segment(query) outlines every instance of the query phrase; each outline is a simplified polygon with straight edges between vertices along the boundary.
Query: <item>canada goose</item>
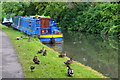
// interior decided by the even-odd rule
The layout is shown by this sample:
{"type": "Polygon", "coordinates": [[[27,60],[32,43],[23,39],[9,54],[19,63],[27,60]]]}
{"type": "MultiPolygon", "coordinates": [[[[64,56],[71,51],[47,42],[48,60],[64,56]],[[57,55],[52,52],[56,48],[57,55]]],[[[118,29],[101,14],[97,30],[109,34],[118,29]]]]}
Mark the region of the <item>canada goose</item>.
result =
{"type": "Polygon", "coordinates": [[[35,68],[34,66],[30,66],[31,71],[32,73],[35,68]]]}
{"type": "Polygon", "coordinates": [[[35,64],[39,64],[40,62],[37,58],[37,56],[34,56],[33,61],[35,64]]]}
{"type": "Polygon", "coordinates": [[[69,65],[67,65],[68,69],[68,76],[73,76],[74,75],[74,71],[71,69],[69,65]]]}

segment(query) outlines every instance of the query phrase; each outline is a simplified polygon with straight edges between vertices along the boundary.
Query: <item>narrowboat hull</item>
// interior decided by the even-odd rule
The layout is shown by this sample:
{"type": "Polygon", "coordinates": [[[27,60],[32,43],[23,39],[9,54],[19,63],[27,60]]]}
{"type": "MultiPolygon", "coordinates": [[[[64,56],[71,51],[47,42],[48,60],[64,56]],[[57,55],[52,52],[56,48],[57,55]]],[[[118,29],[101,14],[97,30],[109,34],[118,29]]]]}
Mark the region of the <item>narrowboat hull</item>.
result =
{"type": "Polygon", "coordinates": [[[5,23],[1,23],[4,25],[10,27],[12,23],[11,22],[7,22],[5,23]]]}
{"type": "Polygon", "coordinates": [[[50,34],[46,35],[40,35],[40,41],[43,43],[63,43],[63,34],[50,34]]]}
{"type": "Polygon", "coordinates": [[[50,41],[41,41],[42,43],[47,44],[62,44],[64,42],[62,41],[56,41],[53,43],[50,41]]]}

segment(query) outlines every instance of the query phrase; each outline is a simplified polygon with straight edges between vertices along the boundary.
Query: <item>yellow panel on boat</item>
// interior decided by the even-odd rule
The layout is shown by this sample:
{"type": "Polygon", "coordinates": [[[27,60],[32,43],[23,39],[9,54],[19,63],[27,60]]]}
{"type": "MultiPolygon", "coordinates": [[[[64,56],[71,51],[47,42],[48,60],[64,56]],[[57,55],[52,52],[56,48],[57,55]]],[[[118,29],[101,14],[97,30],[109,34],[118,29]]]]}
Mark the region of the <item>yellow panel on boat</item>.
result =
{"type": "Polygon", "coordinates": [[[56,38],[63,37],[63,35],[61,34],[55,34],[53,35],[40,35],[40,38],[56,38]]]}

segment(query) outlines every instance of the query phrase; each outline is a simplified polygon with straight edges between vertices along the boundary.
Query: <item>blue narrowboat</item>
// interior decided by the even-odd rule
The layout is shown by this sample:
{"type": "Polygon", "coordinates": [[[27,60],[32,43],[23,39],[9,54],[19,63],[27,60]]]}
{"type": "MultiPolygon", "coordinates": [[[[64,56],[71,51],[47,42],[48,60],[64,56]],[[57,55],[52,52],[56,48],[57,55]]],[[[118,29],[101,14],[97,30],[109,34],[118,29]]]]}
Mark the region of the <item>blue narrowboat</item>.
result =
{"type": "Polygon", "coordinates": [[[55,25],[59,24],[54,21],[56,20],[54,20],[49,17],[39,16],[38,17],[32,16],[27,17],[27,16],[25,17],[21,16],[17,16],[13,18],[13,22],[12,27],[13,27],[21,31],[22,31],[27,34],[34,37],[38,37],[39,38],[41,42],[46,43],[62,43],[63,41],[63,33],[62,33],[60,28],[62,27],[58,27],[55,25]]]}

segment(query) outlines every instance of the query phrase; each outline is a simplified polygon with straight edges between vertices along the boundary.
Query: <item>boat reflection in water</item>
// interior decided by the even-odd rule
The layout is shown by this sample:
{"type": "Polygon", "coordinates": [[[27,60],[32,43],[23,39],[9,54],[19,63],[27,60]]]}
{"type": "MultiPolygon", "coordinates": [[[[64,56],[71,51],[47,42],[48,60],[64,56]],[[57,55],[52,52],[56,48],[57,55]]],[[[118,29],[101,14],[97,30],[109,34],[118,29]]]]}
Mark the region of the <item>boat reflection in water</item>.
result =
{"type": "Polygon", "coordinates": [[[61,54],[62,52],[63,54],[63,44],[44,44],[47,46],[52,49],[61,54]]]}

